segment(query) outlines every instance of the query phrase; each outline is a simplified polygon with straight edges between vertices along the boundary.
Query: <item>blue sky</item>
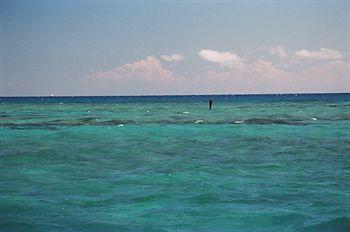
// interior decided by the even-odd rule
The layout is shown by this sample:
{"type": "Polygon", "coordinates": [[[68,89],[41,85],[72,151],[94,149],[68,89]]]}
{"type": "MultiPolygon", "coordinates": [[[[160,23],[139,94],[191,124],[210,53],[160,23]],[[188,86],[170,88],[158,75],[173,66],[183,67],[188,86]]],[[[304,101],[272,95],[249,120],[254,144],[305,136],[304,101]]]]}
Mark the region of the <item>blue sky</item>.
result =
{"type": "Polygon", "coordinates": [[[132,1],[85,2],[79,1],[0,1],[0,53],[1,57],[0,86],[0,95],[6,96],[29,95],[106,95],[171,94],[254,93],[314,92],[350,92],[349,58],[350,4],[346,1],[224,1],[218,2],[204,1],[132,1]]]}

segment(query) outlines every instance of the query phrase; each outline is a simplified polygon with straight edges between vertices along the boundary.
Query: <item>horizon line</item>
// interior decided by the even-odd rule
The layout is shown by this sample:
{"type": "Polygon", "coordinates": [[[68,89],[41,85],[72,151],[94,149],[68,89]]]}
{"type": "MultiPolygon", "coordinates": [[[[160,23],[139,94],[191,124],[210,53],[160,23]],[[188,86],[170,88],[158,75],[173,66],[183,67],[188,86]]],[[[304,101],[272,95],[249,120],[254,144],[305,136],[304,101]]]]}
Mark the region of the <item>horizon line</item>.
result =
{"type": "Polygon", "coordinates": [[[262,95],[307,95],[328,94],[350,94],[350,92],[289,92],[285,93],[236,93],[238,94],[231,93],[227,93],[221,94],[217,93],[209,94],[141,94],[135,95],[137,94],[131,95],[27,95],[21,96],[15,95],[11,96],[0,96],[0,98],[19,98],[38,97],[36,98],[45,97],[168,97],[175,96],[173,97],[190,96],[241,96],[262,95]]]}

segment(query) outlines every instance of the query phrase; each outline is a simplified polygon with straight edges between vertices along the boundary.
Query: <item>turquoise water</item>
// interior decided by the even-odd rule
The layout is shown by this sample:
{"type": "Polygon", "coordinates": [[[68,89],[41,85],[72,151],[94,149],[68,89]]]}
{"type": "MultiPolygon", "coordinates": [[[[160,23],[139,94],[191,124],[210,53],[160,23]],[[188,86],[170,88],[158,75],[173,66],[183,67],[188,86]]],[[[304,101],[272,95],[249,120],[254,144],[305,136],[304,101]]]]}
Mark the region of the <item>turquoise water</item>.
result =
{"type": "Polygon", "coordinates": [[[208,111],[207,96],[167,97],[47,98],[0,98],[0,231],[350,231],[350,94],[329,95],[275,96],[213,96],[214,101],[213,110],[208,111]]]}

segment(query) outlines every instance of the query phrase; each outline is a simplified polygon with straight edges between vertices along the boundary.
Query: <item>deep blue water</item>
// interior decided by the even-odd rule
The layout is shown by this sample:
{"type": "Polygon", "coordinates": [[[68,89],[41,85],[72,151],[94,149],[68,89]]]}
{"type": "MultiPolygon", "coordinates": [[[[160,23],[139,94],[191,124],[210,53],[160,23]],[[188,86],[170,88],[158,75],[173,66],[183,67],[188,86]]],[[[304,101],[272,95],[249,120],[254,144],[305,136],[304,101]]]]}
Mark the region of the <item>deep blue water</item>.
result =
{"type": "Polygon", "coordinates": [[[118,97],[22,97],[0,98],[0,231],[350,231],[350,94],[289,94],[281,95],[152,96],[118,97]],[[213,110],[208,110],[208,98],[214,99],[213,110]]]}
{"type": "Polygon", "coordinates": [[[270,102],[293,101],[349,101],[350,97],[350,93],[326,93],[322,94],[261,94],[257,95],[253,94],[249,95],[183,95],[139,96],[75,96],[53,97],[14,97],[0,97],[0,102],[13,103],[30,103],[34,104],[39,103],[90,103],[119,103],[158,102],[172,102],[176,103],[195,102],[207,102],[209,98],[211,98],[216,101],[223,102],[270,102]]]}

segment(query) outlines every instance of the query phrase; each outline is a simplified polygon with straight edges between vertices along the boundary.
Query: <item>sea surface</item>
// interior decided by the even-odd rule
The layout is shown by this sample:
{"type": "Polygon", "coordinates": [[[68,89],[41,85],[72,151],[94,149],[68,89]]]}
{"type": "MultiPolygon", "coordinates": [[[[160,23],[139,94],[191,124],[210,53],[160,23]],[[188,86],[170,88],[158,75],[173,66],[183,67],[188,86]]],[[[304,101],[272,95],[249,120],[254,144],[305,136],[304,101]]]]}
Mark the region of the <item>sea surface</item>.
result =
{"type": "Polygon", "coordinates": [[[350,231],[350,94],[292,94],[288,95],[236,95],[190,96],[82,97],[28,97],[0,98],[0,231],[99,231],[326,231],[350,231]],[[208,110],[208,99],[213,98],[213,110],[208,110]]]}

